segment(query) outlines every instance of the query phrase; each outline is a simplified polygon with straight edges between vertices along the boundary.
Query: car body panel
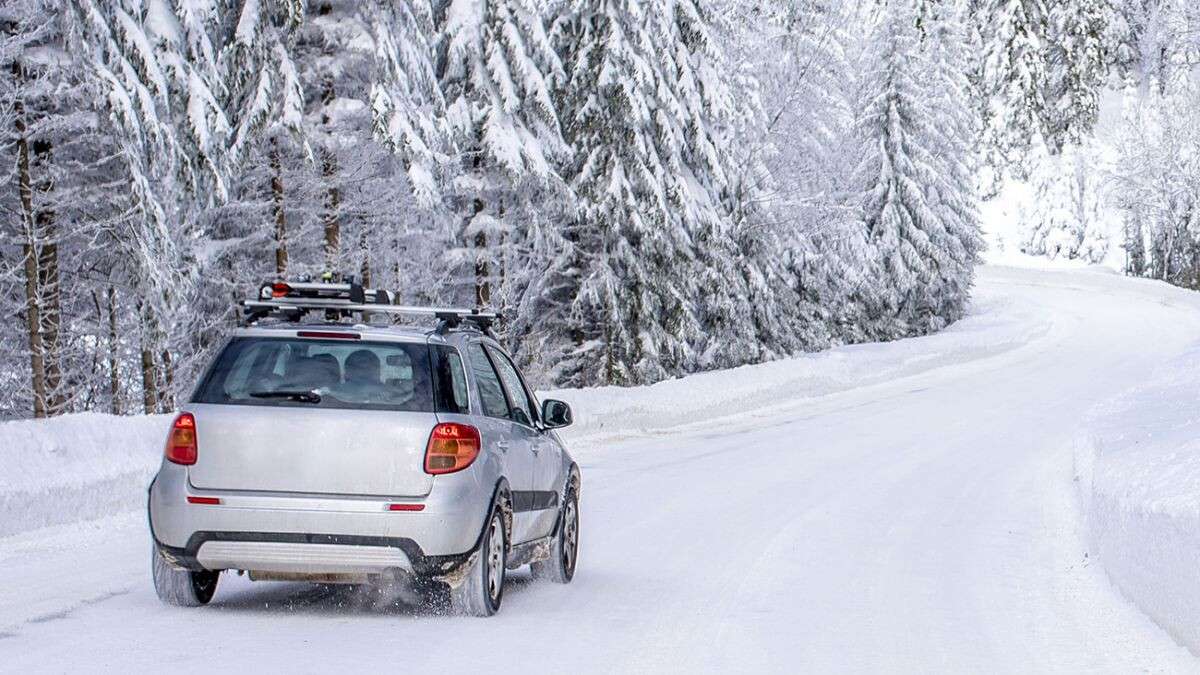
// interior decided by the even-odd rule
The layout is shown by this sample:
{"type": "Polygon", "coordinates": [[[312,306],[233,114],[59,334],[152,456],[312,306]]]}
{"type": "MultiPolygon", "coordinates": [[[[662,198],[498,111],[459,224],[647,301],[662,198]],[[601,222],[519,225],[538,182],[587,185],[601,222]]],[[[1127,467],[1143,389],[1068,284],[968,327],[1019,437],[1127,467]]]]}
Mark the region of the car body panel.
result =
{"type": "Polygon", "coordinates": [[[199,489],[271,491],[345,495],[422,496],[429,493],[434,478],[423,470],[424,456],[430,433],[439,420],[434,413],[202,404],[190,404],[183,409],[194,414],[200,451],[197,463],[190,470],[190,484],[199,489]]]}
{"type": "MultiPolygon", "coordinates": [[[[549,432],[542,432],[533,445],[537,450],[535,457],[534,489],[542,493],[552,493],[562,496],[566,484],[569,465],[564,463],[564,451],[556,436],[549,432]]],[[[557,522],[559,500],[557,498],[549,507],[536,512],[536,519],[533,525],[535,531],[544,534],[553,530],[557,522]]]]}

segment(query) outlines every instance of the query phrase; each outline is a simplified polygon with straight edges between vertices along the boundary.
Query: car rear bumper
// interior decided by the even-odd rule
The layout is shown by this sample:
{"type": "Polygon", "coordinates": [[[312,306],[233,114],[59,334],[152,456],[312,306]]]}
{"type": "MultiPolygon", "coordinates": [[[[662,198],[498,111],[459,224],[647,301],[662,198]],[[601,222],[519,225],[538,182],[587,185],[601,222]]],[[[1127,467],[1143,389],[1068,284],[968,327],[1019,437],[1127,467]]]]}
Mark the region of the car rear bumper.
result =
{"type": "Polygon", "coordinates": [[[335,544],[276,541],[257,541],[212,539],[204,542],[197,550],[196,560],[206,569],[249,568],[256,571],[301,574],[317,573],[340,574],[375,573],[394,568],[411,569],[411,562],[399,547],[380,545],[335,544]]]}
{"type": "Polygon", "coordinates": [[[268,532],[201,531],[193,534],[185,547],[172,547],[156,541],[160,552],[170,564],[180,568],[195,570],[218,570],[233,569],[249,571],[252,576],[275,575],[321,576],[346,575],[381,575],[398,569],[424,577],[438,577],[452,573],[470,558],[471,551],[447,555],[427,555],[413,539],[268,532]]]}
{"type": "Polygon", "coordinates": [[[165,464],[148,491],[150,530],[159,549],[173,565],[190,569],[230,569],[287,574],[372,574],[399,569],[423,575],[441,575],[457,567],[475,549],[492,499],[494,488],[486,489],[463,475],[460,480],[440,481],[427,497],[411,500],[244,492],[199,491],[188,485],[186,468],[165,464]],[[403,511],[389,510],[394,503],[421,510],[403,511]],[[206,503],[191,503],[189,497],[206,503]]]}

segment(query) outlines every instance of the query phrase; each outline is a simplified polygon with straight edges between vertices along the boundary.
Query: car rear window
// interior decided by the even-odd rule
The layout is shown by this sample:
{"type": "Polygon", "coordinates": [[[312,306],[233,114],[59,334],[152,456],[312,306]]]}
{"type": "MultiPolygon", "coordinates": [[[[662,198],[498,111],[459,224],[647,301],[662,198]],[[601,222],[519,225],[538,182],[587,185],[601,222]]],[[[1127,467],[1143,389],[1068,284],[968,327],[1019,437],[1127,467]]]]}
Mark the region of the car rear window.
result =
{"type": "Polygon", "coordinates": [[[460,361],[455,369],[451,359],[458,359],[456,351],[445,347],[432,348],[427,344],[284,338],[234,338],[218,357],[193,396],[195,403],[263,406],[268,407],[310,407],[423,412],[459,412],[466,409],[465,393],[461,397],[455,389],[466,388],[460,361]]]}

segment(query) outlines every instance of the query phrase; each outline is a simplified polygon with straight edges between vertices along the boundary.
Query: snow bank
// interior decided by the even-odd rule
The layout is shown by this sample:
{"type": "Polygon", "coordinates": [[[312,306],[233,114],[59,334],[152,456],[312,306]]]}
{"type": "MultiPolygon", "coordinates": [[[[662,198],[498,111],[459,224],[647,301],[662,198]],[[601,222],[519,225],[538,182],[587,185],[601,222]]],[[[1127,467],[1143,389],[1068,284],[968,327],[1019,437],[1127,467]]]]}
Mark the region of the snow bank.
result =
{"type": "Polygon", "coordinates": [[[161,456],[170,416],[119,417],[90,413],[40,421],[0,422],[0,537],[33,529],[144,508],[146,490],[161,456]]]}
{"type": "MultiPolygon", "coordinates": [[[[936,335],[893,342],[845,346],[783,360],[699,374],[637,388],[606,387],[540,392],[541,396],[561,399],[572,405],[576,423],[564,431],[566,439],[573,444],[594,445],[610,439],[656,431],[801,401],[992,356],[1028,344],[1047,332],[1051,326],[1044,312],[1036,312],[1010,292],[1000,292],[992,283],[979,285],[969,316],[936,335]]],[[[1005,270],[987,270],[988,274],[1006,276],[1005,270]]]]}
{"type": "Polygon", "coordinates": [[[1099,407],[1091,415],[1076,447],[1076,477],[1086,509],[1092,546],[1111,579],[1121,592],[1181,643],[1200,655],[1200,542],[1200,377],[1200,344],[1184,355],[1160,368],[1147,384],[1099,407]]]}

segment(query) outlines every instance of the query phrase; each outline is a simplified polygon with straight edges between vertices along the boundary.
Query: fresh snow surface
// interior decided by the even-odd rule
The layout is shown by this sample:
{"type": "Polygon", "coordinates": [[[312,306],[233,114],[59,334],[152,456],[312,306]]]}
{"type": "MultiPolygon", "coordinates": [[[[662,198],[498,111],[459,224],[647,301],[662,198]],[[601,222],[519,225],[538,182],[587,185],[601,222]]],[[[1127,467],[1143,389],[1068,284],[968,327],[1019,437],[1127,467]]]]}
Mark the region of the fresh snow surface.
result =
{"type": "MultiPolygon", "coordinates": [[[[0,425],[0,452],[11,483],[0,483],[0,498],[21,494],[61,514],[54,526],[33,530],[17,525],[0,542],[0,671],[223,671],[251,663],[264,670],[306,672],[379,668],[474,671],[489,664],[549,664],[564,672],[688,671],[859,672],[1198,671],[1200,663],[1114,588],[1089,548],[1088,522],[1074,489],[1076,443],[1089,409],[1141,381],[1158,364],[1187,357],[1200,335],[1200,297],[1159,284],[1095,272],[983,268],[972,315],[936,337],[845,348],[776,363],[702,375],[639,389],[553,392],[576,405],[579,422],[568,438],[583,470],[583,549],[578,576],[569,587],[532,583],[525,571],[513,575],[500,616],[485,620],[446,616],[397,604],[351,588],[259,583],[226,574],[212,605],[195,611],[162,606],[149,580],[149,536],[140,506],[147,477],[156,465],[166,421],[87,418],[0,425]],[[89,465],[105,476],[138,475],[122,486],[88,478],[89,465]]],[[[1104,458],[1097,465],[1096,486],[1126,484],[1105,482],[1104,458]]],[[[1180,493],[1149,502],[1184,506],[1180,493]]],[[[1180,534],[1195,542],[1194,517],[1180,534]]],[[[1156,460],[1149,455],[1136,465],[1149,472],[1156,460]]],[[[1171,474],[1153,479],[1166,490],[1171,474]]]]}
{"type": "Polygon", "coordinates": [[[1200,517],[1200,379],[1200,345],[1163,364],[1147,384],[1095,408],[1077,447],[1077,473],[1081,496],[1087,505],[1093,547],[1114,583],[1128,597],[1181,642],[1200,654],[1200,517]]]}
{"type": "Polygon", "coordinates": [[[0,537],[45,526],[77,521],[81,518],[144,509],[145,491],[158,465],[170,416],[156,416],[125,418],[90,413],[64,417],[48,422],[32,420],[0,423],[0,512],[0,537]]]}

